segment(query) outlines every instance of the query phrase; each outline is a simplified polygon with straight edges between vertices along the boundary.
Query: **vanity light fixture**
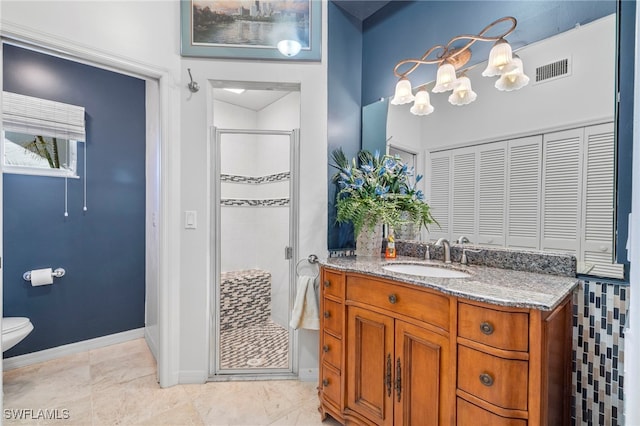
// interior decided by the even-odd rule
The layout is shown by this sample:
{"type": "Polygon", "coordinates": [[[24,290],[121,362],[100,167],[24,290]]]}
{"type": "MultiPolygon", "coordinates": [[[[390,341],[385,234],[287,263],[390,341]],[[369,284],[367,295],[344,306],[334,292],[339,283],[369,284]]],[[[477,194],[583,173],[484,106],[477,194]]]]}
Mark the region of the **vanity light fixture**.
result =
{"type": "Polygon", "coordinates": [[[463,75],[458,77],[455,72],[466,64],[472,56],[470,48],[476,41],[496,42],[490,52],[487,66],[482,76],[500,76],[495,84],[496,88],[503,91],[517,90],[527,85],[529,79],[524,73],[521,59],[512,55],[512,48],[504,38],[514,31],[517,25],[517,21],[514,17],[506,16],[491,23],[476,35],[459,35],[453,38],[445,45],[435,45],[425,52],[423,56],[418,59],[405,59],[397,63],[394,69],[394,74],[399,78],[394,95],[390,102],[393,106],[414,102],[410,112],[417,115],[429,115],[434,109],[430,102],[428,93],[423,86],[414,97],[412,91],[411,84],[407,76],[420,66],[426,64],[438,64],[435,86],[431,92],[436,93],[452,91],[448,101],[454,105],[465,105],[474,101],[478,97],[472,89],[470,79],[463,75]],[[504,32],[495,36],[485,36],[487,32],[502,22],[510,22],[511,26],[504,32]],[[467,41],[461,48],[452,46],[460,41],[467,41]],[[411,64],[407,70],[406,64],[411,64]],[[428,58],[435,54],[435,58],[428,58]],[[398,70],[404,68],[403,73],[398,70]]]}

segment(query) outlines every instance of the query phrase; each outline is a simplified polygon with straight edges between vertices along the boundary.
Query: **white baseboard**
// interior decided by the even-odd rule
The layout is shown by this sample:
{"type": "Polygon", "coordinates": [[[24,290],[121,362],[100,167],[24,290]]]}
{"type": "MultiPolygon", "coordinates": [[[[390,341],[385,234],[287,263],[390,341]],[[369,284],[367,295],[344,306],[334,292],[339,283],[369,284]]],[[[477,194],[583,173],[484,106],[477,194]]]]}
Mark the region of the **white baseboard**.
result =
{"type": "Polygon", "coordinates": [[[298,376],[300,381],[317,381],[319,376],[319,368],[301,368],[299,371],[298,376]]]}
{"type": "Polygon", "coordinates": [[[144,337],[144,328],[139,328],[83,341],[73,343],[40,351],[8,358],[3,360],[3,370],[5,371],[59,358],[66,356],[104,347],[144,337]]]}
{"type": "Polygon", "coordinates": [[[158,360],[158,345],[155,338],[154,333],[150,332],[149,328],[145,328],[144,331],[144,335],[146,342],[156,361],[158,360]]]}

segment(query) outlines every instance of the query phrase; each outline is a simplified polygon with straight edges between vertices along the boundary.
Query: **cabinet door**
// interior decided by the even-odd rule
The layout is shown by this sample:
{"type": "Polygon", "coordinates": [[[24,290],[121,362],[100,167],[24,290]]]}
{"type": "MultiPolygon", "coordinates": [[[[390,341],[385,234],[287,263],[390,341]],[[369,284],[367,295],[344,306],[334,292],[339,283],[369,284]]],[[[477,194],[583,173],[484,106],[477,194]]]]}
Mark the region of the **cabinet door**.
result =
{"type": "Polygon", "coordinates": [[[543,138],[543,174],[541,208],[541,244],[540,249],[544,250],[568,252],[578,255],[579,249],[580,212],[582,203],[581,191],[583,155],[582,150],[584,132],[582,128],[545,134],[543,138]]]}
{"type": "Polygon", "coordinates": [[[449,425],[453,423],[454,402],[453,395],[453,382],[451,375],[453,370],[450,361],[449,338],[417,326],[396,320],[395,331],[395,338],[394,383],[395,391],[393,397],[395,404],[394,411],[395,425],[449,425]]]}
{"type": "Polygon", "coordinates": [[[450,218],[451,206],[451,172],[451,151],[430,154],[430,188],[428,201],[431,208],[431,213],[440,226],[429,226],[429,238],[434,240],[443,237],[451,240],[450,218]]]}
{"type": "Polygon", "coordinates": [[[539,248],[539,233],[541,170],[541,155],[542,141],[541,136],[532,136],[509,141],[508,145],[507,200],[507,233],[506,246],[512,248],[539,248]]]}
{"type": "Polygon", "coordinates": [[[348,308],[347,341],[347,395],[347,408],[356,412],[378,425],[393,425],[393,417],[392,360],[394,359],[393,346],[394,334],[393,330],[394,322],[393,318],[351,306],[348,308]]]}

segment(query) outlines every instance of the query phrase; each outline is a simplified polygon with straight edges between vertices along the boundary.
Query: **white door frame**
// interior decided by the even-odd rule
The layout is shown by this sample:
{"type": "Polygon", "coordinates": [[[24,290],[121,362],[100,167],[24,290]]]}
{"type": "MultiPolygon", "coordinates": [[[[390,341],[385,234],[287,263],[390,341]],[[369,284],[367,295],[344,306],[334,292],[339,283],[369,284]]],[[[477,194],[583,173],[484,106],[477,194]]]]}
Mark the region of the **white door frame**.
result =
{"type": "MultiPolygon", "coordinates": [[[[65,39],[59,39],[48,34],[7,23],[2,23],[0,37],[64,58],[148,80],[155,80],[158,88],[158,101],[157,106],[159,126],[157,140],[147,139],[146,143],[157,143],[159,178],[156,189],[159,195],[159,211],[156,220],[159,244],[158,251],[159,266],[157,271],[158,281],[158,319],[159,337],[157,359],[159,384],[162,388],[178,384],[179,315],[178,311],[179,289],[177,285],[170,286],[171,282],[179,282],[180,266],[170,260],[179,258],[179,235],[176,226],[173,230],[170,225],[179,215],[179,204],[169,202],[171,194],[179,194],[179,144],[169,144],[168,139],[171,132],[170,120],[172,107],[169,101],[170,85],[170,76],[168,71],[135,62],[131,59],[87,48],[65,39]]],[[[0,196],[2,188],[0,182],[0,196]]]]}

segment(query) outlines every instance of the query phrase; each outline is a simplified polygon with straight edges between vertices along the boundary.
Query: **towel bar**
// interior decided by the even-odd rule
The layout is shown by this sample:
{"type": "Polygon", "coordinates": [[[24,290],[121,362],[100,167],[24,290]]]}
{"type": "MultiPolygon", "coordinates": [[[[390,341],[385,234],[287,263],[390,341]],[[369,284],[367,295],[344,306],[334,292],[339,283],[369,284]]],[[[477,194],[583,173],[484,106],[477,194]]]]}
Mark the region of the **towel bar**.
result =
{"type": "MultiPolygon", "coordinates": [[[[300,276],[299,267],[301,266],[302,262],[307,261],[308,263],[313,265],[313,264],[317,265],[318,263],[318,259],[317,255],[313,254],[312,254],[307,257],[307,259],[302,259],[297,262],[296,267],[296,275],[300,276]]],[[[320,271],[318,266],[318,269],[313,279],[318,278],[320,271]]]]}

